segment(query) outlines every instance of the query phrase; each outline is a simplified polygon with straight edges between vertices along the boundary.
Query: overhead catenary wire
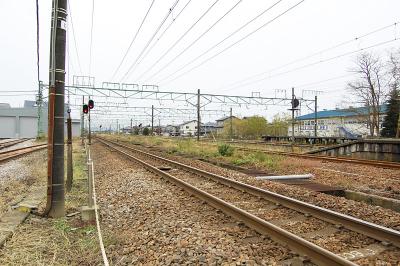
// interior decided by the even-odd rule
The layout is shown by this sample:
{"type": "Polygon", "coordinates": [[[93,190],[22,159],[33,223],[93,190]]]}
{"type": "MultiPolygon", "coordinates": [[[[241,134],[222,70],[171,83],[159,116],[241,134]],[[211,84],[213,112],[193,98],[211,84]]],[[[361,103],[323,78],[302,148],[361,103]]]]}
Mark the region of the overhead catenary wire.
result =
{"type": "MultiPolygon", "coordinates": [[[[175,17],[176,18],[173,18],[171,22],[164,30],[159,36],[149,49],[146,52],[142,57],[140,61],[137,63],[139,64],[143,61],[145,57],[149,54],[159,41],[170,28],[173,24],[179,17],[181,14],[191,2],[193,0],[189,0],[185,5],[179,12],[175,17]]],[[[138,78],[139,80],[143,74],[138,78]]]]}
{"type": "MultiPolygon", "coordinates": [[[[268,7],[251,19],[237,29],[232,32],[220,41],[212,46],[202,53],[180,68],[172,74],[170,75],[172,75],[179,71],[185,67],[203,56],[217,47],[233,36],[252,23],[269,11],[274,7],[284,0],[279,0],[272,5],[268,5],[268,7]]],[[[167,79],[168,78],[164,78],[163,80],[167,79]]]]}
{"type": "Polygon", "coordinates": [[[40,38],[39,25],[39,0],[36,0],[36,47],[37,65],[37,77],[38,87],[40,83],[40,44],[39,40],[40,42],[39,36],[40,38]]]}
{"type": "Polygon", "coordinates": [[[391,43],[392,43],[399,40],[399,38],[395,37],[395,38],[377,43],[369,46],[354,50],[347,52],[331,57],[324,59],[323,59],[304,65],[282,72],[278,73],[252,81],[230,88],[233,89],[239,87],[245,86],[263,81],[270,78],[279,76],[293,72],[299,70],[313,66],[322,63],[324,63],[350,55],[355,53],[360,52],[391,43]]]}
{"type": "Polygon", "coordinates": [[[253,75],[232,83],[224,87],[228,87],[227,89],[235,88],[234,86],[238,84],[242,83],[257,77],[261,76],[270,72],[275,71],[296,63],[301,62],[314,57],[317,56],[321,55],[323,53],[333,50],[364,38],[369,36],[383,31],[387,29],[392,27],[396,27],[396,25],[400,23],[399,22],[395,22],[395,23],[390,24],[371,31],[351,39],[345,41],[339,42],[339,43],[320,50],[311,54],[294,60],[284,64],[260,73],[253,75]]]}
{"type": "MultiPolygon", "coordinates": [[[[175,41],[175,43],[168,48],[145,72],[140,75],[138,79],[139,79],[151,70],[157,64],[174,48],[175,48],[178,43],[196,26],[209,12],[219,1],[220,0],[216,0],[195,22],[175,41]]],[[[210,27],[193,42],[182,52],[177,56],[175,57],[169,62],[158,70],[153,76],[157,74],[161,71],[167,66],[175,60],[188,49],[203,36],[210,30],[231,11],[243,0],[239,0],[234,6],[233,8],[232,8],[216,22],[210,27]]]]}
{"type": "Polygon", "coordinates": [[[72,10],[70,6],[70,1],[68,1],[68,9],[69,13],[68,13],[70,18],[69,20],[71,24],[72,32],[72,36],[74,43],[74,49],[76,54],[79,70],[80,75],[83,75],[81,64],[81,62],[77,46],[76,36],[74,26],[73,19],[72,10]]]}
{"type": "Polygon", "coordinates": [[[92,56],[93,37],[93,33],[94,11],[94,0],[92,0],[92,4],[91,21],[90,38],[90,44],[89,61],[89,73],[88,71],[89,76],[91,76],[91,72],[92,56]]]}
{"type": "MultiPolygon", "coordinates": [[[[268,7],[251,19],[237,29],[235,30],[227,36],[217,43],[209,48],[201,54],[192,60],[187,64],[180,68],[184,68],[185,67],[193,61],[194,61],[198,59],[212,50],[217,47],[228,39],[235,35],[235,34],[239,32],[243,29],[262,16],[278,4],[284,0],[279,0],[272,5],[268,5],[268,7]]],[[[150,78],[154,78],[154,74],[153,76],[150,78]]],[[[179,68],[178,71],[180,70],[179,68]]]]}
{"type": "Polygon", "coordinates": [[[137,30],[128,47],[124,54],[124,55],[118,66],[114,72],[110,80],[113,80],[124,62],[130,50],[138,35],[148,16],[155,2],[155,0],[152,0],[152,1],[150,5],[137,30]]]}
{"type": "Polygon", "coordinates": [[[138,61],[149,46],[166,21],[171,14],[174,9],[179,2],[181,0],[176,0],[172,6],[169,9],[167,13],[153,34],[144,47],[134,61],[130,66],[126,72],[123,76],[120,81],[121,82],[127,78],[136,65],[138,61]]]}
{"type": "MultiPolygon", "coordinates": [[[[173,81],[187,74],[201,66],[224,52],[238,44],[249,37],[265,27],[295,8],[305,1],[306,0],[301,0],[292,6],[273,18],[254,30],[244,36],[219,52],[210,57],[193,67],[174,78],[169,81],[168,83],[173,81]]],[[[162,81],[167,79],[181,70],[188,65],[194,62],[196,60],[192,60],[187,64],[176,71],[172,74],[162,80],[162,81]]]]}

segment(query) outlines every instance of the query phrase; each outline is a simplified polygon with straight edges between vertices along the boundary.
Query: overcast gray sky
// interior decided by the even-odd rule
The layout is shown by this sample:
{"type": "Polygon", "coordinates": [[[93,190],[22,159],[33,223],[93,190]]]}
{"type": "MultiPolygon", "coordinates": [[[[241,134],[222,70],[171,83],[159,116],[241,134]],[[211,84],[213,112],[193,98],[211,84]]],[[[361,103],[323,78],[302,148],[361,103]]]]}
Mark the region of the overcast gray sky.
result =
{"type": "MultiPolygon", "coordinates": [[[[289,91],[294,86],[298,97],[302,97],[302,89],[324,91],[319,97],[319,109],[334,108],[344,100],[351,100],[345,89],[346,83],[352,79],[348,71],[352,66],[356,53],[350,53],[367,47],[378,45],[368,50],[383,56],[391,49],[400,46],[400,25],[394,26],[395,22],[400,22],[400,0],[306,0],[294,8],[240,42],[196,68],[198,64],[218,53],[299,2],[300,0],[265,1],[245,0],[191,0],[182,13],[176,17],[190,0],[180,0],[151,44],[152,50],[144,57],[137,58],[176,0],[155,0],[149,14],[119,71],[114,74],[152,1],[153,0],[116,1],[95,0],[94,9],[93,38],[91,69],[89,74],[92,0],[71,0],[68,29],[69,47],[68,80],[72,82],[72,75],[90,75],[95,77],[97,87],[105,81],[160,85],[160,90],[194,92],[198,89],[205,93],[249,95],[253,92],[260,92],[262,96],[284,96],[276,89],[289,91]],[[273,4],[277,4],[257,19],[193,63],[186,65],[273,4]],[[188,32],[180,42],[156,64],[154,64],[196,21],[214,2],[217,2],[203,18],[188,32]],[[175,60],[171,61],[238,2],[237,6],[208,32],[175,60]],[[388,27],[366,37],[355,40],[355,38],[386,26],[388,27]],[[75,50],[71,24],[71,12],[77,46],[75,50]],[[346,41],[350,42],[321,53],[326,48],[333,47],[346,41]],[[160,39],[160,35],[171,22],[170,27],[160,39]],[[138,64],[134,65],[132,72],[127,71],[137,59],[138,64]],[[288,64],[303,57],[294,64],[288,64]]],[[[0,43],[1,72],[0,79],[0,102],[9,102],[14,106],[20,106],[23,100],[34,96],[4,97],[6,90],[37,90],[36,71],[36,32],[35,1],[14,1],[0,0],[0,24],[2,36],[0,43]]],[[[39,0],[40,16],[40,78],[48,84],[48,65],[51,0],[39,0]]],[[[287,110],[279,107],[257,108],[243,107],[234,110],[237,115],[256,113],[270,117],[276,112],[287,110]]],[[[151,103],[144,101],[131,102],[142,107],[151,103]]],[[[311,92],[303,97],[313,98],[311,92]]]]}

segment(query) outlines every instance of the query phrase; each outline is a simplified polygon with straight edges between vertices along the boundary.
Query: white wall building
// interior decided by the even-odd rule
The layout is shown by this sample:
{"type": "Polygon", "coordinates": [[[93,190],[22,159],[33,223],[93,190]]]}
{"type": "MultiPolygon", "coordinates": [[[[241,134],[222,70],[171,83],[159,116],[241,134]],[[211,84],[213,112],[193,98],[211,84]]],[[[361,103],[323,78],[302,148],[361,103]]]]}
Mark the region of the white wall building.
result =
{"type": "MultiPolygon", "coordinates": [[[[34,101],[24,101],[24,107],[18,108],[13,108],[8,104],[0,104],[0,138],[33,138],[37,137],[38,127],[39,125],[41,129],[42,134],[47,136],[47,128],[48,122],[47,111],[47,107],[46,103],[42,108],[41,117],[41,122],[38,126],[38,113],[38,109],[34,101]]],[[[72,137],[80,136],[80,119],[72,119],[72,137]]],[[[64,134],[67,138],[66,121],[65,123],[65,127],[64,134]]]]}
{"type": "MultiPolygon", "coordinates": [[[[197,120],[192,120],[179,125],[179,129],[181,137],[182,136],[193,136],[197,135],[197,120]]],[[[201,125],[202,127],[202,124],[201,125]]]]}
{"type": "MultiPolygon", "coordinates": [[[[359,107],[357,108],[329,110],[324,110],[317,113],[317,136],[322,137],[346,137],[350,138],[370,135],[369,123],[367,123],[368,117],[368,111],[366,107],[359,107]]],[[[314,123],[315,113],[309,114],[297,117],[295,122],[294,131],[294,136],[314,136],[314,130],[315,126],[314,123]]],[[[387,106],[383,104],[380,108],[380,119],[379,123],[381,128],[387,106]]],[[[292,136],[292,128],[290,124],[288,130],[288,135],[292,136]]]]}

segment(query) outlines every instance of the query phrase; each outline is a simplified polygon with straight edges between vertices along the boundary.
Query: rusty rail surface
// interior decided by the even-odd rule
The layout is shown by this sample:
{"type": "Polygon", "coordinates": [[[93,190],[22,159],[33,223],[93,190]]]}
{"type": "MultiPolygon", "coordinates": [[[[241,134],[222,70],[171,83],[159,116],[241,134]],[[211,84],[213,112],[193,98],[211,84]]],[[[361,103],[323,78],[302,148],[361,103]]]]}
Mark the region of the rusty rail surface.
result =
{"type": "Polygon", "coordinates": [[[37,144],[39,145],[34,145],[26,147],[16,149],[0,152],[0,162],[4,162],[8,160],[13,159],[26,154],[36,151],[41,150],[47,147],[47,144],[37,144]]]}
{"type": "MultiPolygon", "coordinates": [[[[166,178],[170,181],[186,190],[189,193],[198,197],[217,209],[219,209],[228,215],[233,217],[241,221],[249,227],[255,230],[261,234],[266,235],[278,242],[287,246],[300,254],[306,255],[315,263],[319,265],[357,265],[352,262],[347,260],[340,256],[318,246],[294,234],[279,227],[256,216],[206,192],[151,165],[114,146],[119,146],[124,148],[128,148],[121,145],[98,138],[100,142],[133,160],[143,165],[146,169],[163,178],[166,178]]],[[[202,173],[204,171],[194,168],[198,173],[202,173]]]]}
{"type": "Polygon", "coordinates": [[[23,138],[25,139],[18,139],[5,142],[0,143],[0,149],[2,149],[13,146],[14,145],[24,142],[30,139],[26,138],[23,138]]]}

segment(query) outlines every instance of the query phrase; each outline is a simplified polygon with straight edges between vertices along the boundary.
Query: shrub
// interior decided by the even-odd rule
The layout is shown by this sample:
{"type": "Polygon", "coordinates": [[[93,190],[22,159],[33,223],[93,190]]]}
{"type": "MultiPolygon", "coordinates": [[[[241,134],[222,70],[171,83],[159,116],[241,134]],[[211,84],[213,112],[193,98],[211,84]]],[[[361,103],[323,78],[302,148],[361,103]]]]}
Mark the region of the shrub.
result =
{"type": "Polygon", "coordinates": [[[218,146],[218,153],[223,156],[232,156],[234,152],[234,148],[231,145],[227,144],[221,144],[219,145],[218,146]]]}
{"type": "Polygon", "coordinates": [[[146,136],[149,135],[150,132],[149,127],[148,129],[147,127],[143,129],[143,133],[142,134],[146,136]]]}

